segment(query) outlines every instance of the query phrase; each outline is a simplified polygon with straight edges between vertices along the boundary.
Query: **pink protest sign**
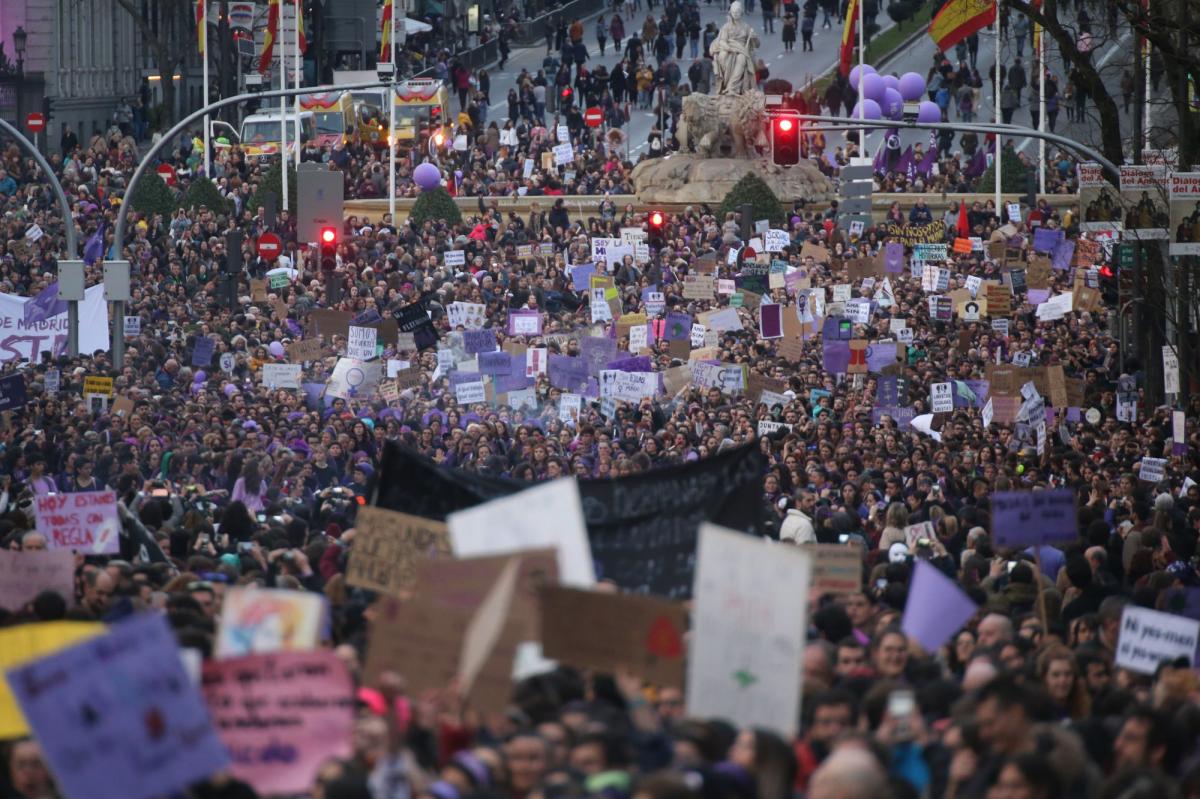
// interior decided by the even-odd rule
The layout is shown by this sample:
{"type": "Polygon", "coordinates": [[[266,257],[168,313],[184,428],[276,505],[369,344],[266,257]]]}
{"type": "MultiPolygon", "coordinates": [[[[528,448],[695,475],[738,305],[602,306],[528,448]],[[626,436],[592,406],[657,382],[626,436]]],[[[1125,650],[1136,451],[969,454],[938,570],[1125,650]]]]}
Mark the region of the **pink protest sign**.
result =
{"type": "Polygon", "coordinates": [[[249,783],[262,795],[305,793],[311,789],[320,765],[328,759],[351,756],[354,705],[352,680],[342,661],[330,650],[295,651],[204,662],[203,690],[213,721],[232,758],[232,775],[249,783]]]}
{"type": "Polygon", "coordinates": [[[37,530],[46,536],[49,548],[54,549],[63,548],[91,554],[117,554],[119,550],[119,523],[116,494],[112,491],[97,491],[68,494],[50,494],[36,497],[35,509],[37,530]]]}

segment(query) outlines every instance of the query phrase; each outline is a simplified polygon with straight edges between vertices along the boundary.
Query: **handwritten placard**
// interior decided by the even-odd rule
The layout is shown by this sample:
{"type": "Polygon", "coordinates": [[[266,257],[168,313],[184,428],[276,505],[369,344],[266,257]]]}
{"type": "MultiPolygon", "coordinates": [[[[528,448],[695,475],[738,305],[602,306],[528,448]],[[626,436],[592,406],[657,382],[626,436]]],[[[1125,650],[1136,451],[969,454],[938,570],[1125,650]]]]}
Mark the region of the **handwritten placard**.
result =
{"type": "Polygon", "coordinates": [[[35,511],[38,531],[46,535],[48,547],[68,549],[90,554],[115,554],[119,552],[119,524],[116,493],[112,491],[96,491],[68,494],[41,495],[35,498],[35,511]]]}
{"type": "Polygon", "coordinates": [[[1051,490],[995,492],[991,496],[993,534],[998,547],[1010,547],[1051,544],[1074,541],[1078,535],[1074,491],[1068,488],[1051,490]]]}
{"type": "Polygon", "coordinates": [[[1195,655],[1200,634],[1200,621],[1131,605],[1123,610],[1115,660],[1116,666],[1126,668],[1140,673],[1153,675],[1161,661],[1185,658],[1190,662],[1195,655]]]}
{"type": "Polygon", "coordinates": [[[354,685],[343,661],[332,650],[315,650],[311,652],[290,652],[204,662],[201,687],[215,726],[232,759],[232,774],[248,783],[262,795],[301,794],[309,791],[324,761],[351,756],[355,714],[354,685]]]}
{"type": "Polygon", "coordinates": [[[308,650],[316,647],[321,621],[325,610],[322,596],[311,592],[275,589],[237,587],[226,591],[223,599],[221,616],[215,648],[216,656],[222,658],[287,651],[308,650]]]}
{"type": "Polygon", "coordinates": [[[9,670],[8,681],[64,796],[94,799],[144,799],[181,793],[190,785],[228,767],[230,757],[214,730],[199,692],[187,677],[176,640],[163,614],[140,614],[99,636],[9,670]]]}
{"type": "Polygon", "coordinates": [[[16,611],[40,593],[47,590],[56,592],[71,605],[74,599],[74,555],[66,548],[41,551],[23,551],[0,550],[0,608],[16,611]]]}
{"type": "Polygon", "coordinates": [[[591,668],[610,674],[624,667],[645,680],[658,685],[683,687],[685,656],[684,637],[687,627],[687,613],[683,605],[656,597],[627,594],[612,594],[558,587],[543,589],[541,607],[541,630],[544,656],[581,668],[591,668]]]}
{"type": "Polygon", "coordinates": [[[347,584],[396,595],[416,584],[416,565],[419,558],[431,556],[447,556],[451,554],[447,526],[441,522],[365,505],[358,510],[354,545],[351,550],[346,576],[347,584]]]}

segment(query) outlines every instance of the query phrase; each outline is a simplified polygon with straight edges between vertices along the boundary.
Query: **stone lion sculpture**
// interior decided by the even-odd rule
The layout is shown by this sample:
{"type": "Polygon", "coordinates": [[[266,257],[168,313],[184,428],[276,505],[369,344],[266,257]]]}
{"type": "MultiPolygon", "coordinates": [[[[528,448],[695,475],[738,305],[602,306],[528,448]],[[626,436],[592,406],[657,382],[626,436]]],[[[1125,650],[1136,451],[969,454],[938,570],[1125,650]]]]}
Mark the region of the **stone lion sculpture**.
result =
{"type": "Polygon", "coordinates": [[[752,91],[739,95],[712,95],[693,93],[683,98],[681,115],[677,135],[682,151],[695,152],[706,158],[726,156],[736,158],[752,158],[757,156],[757,148],[767,146],[765,127],[766,121],[764,98],[761,92],[752,91]]]}

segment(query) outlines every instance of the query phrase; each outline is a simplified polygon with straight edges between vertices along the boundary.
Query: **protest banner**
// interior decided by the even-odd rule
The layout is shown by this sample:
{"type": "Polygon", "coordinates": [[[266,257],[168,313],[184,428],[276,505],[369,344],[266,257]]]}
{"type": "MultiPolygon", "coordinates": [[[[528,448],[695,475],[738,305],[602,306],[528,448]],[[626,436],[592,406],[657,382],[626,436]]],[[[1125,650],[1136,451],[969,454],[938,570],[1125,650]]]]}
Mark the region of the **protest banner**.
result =
{"type": "Polygon", "coordinates": [[[42,591],[54,591],[63,598],[68,606],[74,603],[75,586],[74,581],[74,555],[66,548],[43,551],[14,551],[0,548],[0,608],[16,612],[42,591]]]}
{"type": "Polygon", "coordinates": [[[1137,240],[1168,239],[1170,218],[1167,202],[1167,171],[1165,165],[1134,165],[1124,164],[1119,167],[1120,187],[1124,218],[1124,236],[1137,240]]]}
{"type": "Polygon", "coordinates": [[[93,394],[106,396],[112,398],[114,391],[114,383],[113,378],[89,375],[84,377],[83,388],[82,394],[85,396],[93,394]]]}
{"type": "Polygon", "coordinates": [[[294,341],[286,346],[286,353],[289,363],[300,364],[318,360],[324,356],[325,350],[319,338],[309,338],[294,341]]]}
{"type": "Polygon", "coordinates": [[[516,553],[523,550],[553,547],[557,552],[560,578],[565,585],[589,587],[596,581],[578,487],[573,479],[560,479],[448,515],[446,519],[453,551],[457,557],[516,553]]]}
{"type": "Polygon", "coordinates": [[[1170,213],[1169,232],[1169,255],[1176,256],[1200,255],[1200,172],[1172,172],[1169,176],[1169,209],[1170,213]]]}
{"type": "Polygon", "coordinates": [[[376,357],[376,346],[378,331],[374,328],[351,325],[348,329],[348,334],[346,352],[347,357],[363,361],[370,361],[376,357]]]}
{"type": "Polygon", "coordinates": [[[247,655],[312,649],[316,647],[323,616],[326,612],[323,596],[312,592],[246,587],[232,587],[225,592],[222,604],[220,622],[215,643],[215,656],[219,658],[241,657],[247,655]]]}
{"type": "Polygon", "coordinates": [[[764,727],[788,738],[794,734],[800,715],[802,670],[796,666],[802,662],[806,638],[808,593],[812,569],[812,555],[802,548],[777,546],[707,523],[700,525],[694,591],[692,634],[688,656],[686,703],[688,716],[724,719],[739,727],[764,727]]]}
{"type": "Polygon", "coordinates": [[[892,241],[909,247],[921,244],[943,244],[945,237],[945,224],[941,221],[937,221],[919,225],[903,223],[888,222],[880,226],[882,235],[892,241]]]}
{"type": "Polygon", "coordinates": [[[119,537],[120,525],[118,516],[116,492],[110,491],[94,491],[68,494],[39,495],[35,497],[35,511],[37,530],[46,536],[48,547],[53,549],[62,548],[89,554],[116,554],[120,551],[119,537]]]}
{"type": "Polygon", "coordinates": [[[314,783],[319,767],[327,760],[351,756],[355,716],[354,685],[344,662],[331,649],[248,656],[229,660],[209,660],[203,664],[202,691],[215,726],[231,757],[233,776],[249,784],[262,795],[307,793],[314,783]]]}
{"type": "Polygon", "coordinates": [[[302,365],[298,363],[279,364],[275,363],[265,363],[262,368],[261,383],[271,389],[300,389],[302,365]]]}
{"type": "Polygon", "coordinates": [[[229,756],[213,728],[201,695],[186,675],[174,634],[163,614],[139,614],[100,635],[9,670],[10,685],[62,793],[71,799],[147,799],[180,793],[187,787],[228,767],[229,756]]]}
{"type": "Polygon", "coordinates": [[[935,654],[942,645],[960,630],[965,623],[974,615],[978,607],[962,590],[959,585],[926,560],[917,559],[915,565],[901,623],[901,630],[910,638],[916,641],[930,654],[935,654]]]}
{"type": "Polygon", "coordinates": [[[992,512],[992,530],[996,545],[1001,548],[1035,546],[1075,541],[1078,535],[1074,490],[1069,488],[1047,490],[994,492],[990,497],[992,512]]]}
{"type": "Polygon", "coordinates": [[[523,554],[506,558],[498,576],[479,602],[472,604],[443,602],[421,591],[404,602],[387,596],[377,604],[371,628],[364,671],[364,684],[376,686],[383,671],[393,670],[403,675],[408,691],[417,696],[432,690],[442,690],[453,681],[457,681],[463,694],[475,709],[485,715],[504,712],[511,697],[514,660],[525,629],[510,613],[516,578],[523,554]]]}
{"type": "Polygon", "coordinates": [[[1167,463],[1167,458],[1162,458],[1142,457],[1138,476],[1140,480],[1151,483],[1156,484],[1164,480],[1167,463]]]}
{"type": "Polygon", "coordinates": [[[1123,611],[1115,656],[1115,665],[1120,668],[1126,668],[1139,673],[1153,675],[1161,661],[1185,658],[1191,663],[1195,655],[1200,635],[1200,621],[1129,604],[1123,611]]]}
{"type": "Polygon", "coordinates": [[[814,595],[855,593],[862,590],[863,570],[863,547],[857,544],[812,544],[804,547],[812,556],[812,591],[814,595]]]}
{"type": "Polygon", "coordinates": [[[355,526],[356,533],[346,572],[346,581],[348,585],[395,595],[412,588],[416,581],[416,562],[423,557],[445,557],[451,554],[447,529],[445,523],[369,506],[359,508],[355,526]]]}
{"type": "MultiPolygon", "coordinates": [[[[67,303],[57,301],[56,295],[52,296],[48,308],[43,308],[43,313],[29,313],[40,306],[40,297],[24,297],[0,292],[0,364],[17,359],[39,364],[42,352],[48,352],[57,357],[66,353],[69,330],[67,303]]],[[[84,301],[79,302],[79,352],[91,354],[97,350],[108,351],[110,347],[110,327],[104,285],[96,285],[86,289],[84,301]]]]}
{"type": "Polygon", "coordinates": [[[30,731],[25,718],[10,688],[5,672],[11,667],[58,651],[75,643],[105,633],[104,624],[88,622],[57,621],[17,625],[0,630],[0,741],[28,735],[30,731]]]}
{"type": "Polygon", "coordinates": [[[541,593],[541,640],[545,656],[579,668],[590,668],[605,673],[614,673],[623,669],[655,685],[683,687],[685,657],[684,636],[687,629],[687,611],[683,605],[656,597],[596,592],[562,587],[547,587],[541,593]]]}
{"type": "Polygon", "coordinates": [[[1081,210],[1080,227],[1082,231],[1097,231],[1120,230],[1122,226],[1122,210],[1120,197],[1115,189],[1105,176],[1103,167],[1097,162],[1080,162],[1077,167],[1079,205],[1081,210]]]}
{"type": "MultiPolygon", "coordinates": [[[[763,456],[757,445],[743,445],[695,463],[667,467],[628,477],[577,481],[586,512],[587,533],[597,574],[634,593],[649,593],[683,600],[691,595],[697,526],[705,520],[758,535],[764,530],[761,506],[763,456]]],[[[428,518],[443,519],[452,512],[528,488],[528,483],[444,468],[417,453],[390,442],[385,447],[380,469],[378,506],[413,513],[428,518]]],[[[486,526],[477,534],[486,535],[486,526]]]]}

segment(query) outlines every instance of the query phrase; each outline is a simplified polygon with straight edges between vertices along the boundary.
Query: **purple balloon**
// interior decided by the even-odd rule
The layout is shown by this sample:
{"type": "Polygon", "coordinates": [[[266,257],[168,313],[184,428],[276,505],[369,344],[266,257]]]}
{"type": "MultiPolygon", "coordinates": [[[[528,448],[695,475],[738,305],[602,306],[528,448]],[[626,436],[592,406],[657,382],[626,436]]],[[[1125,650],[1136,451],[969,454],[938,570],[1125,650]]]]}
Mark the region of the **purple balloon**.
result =
{"type": "Polygon", "coordinates": [[[884,115],[889,119],[897,120],[903,117],[903,99],[899,91],[893,88],[885,88],[883,102],[881,103],[884,115]]]}
{"type": "Polygon", "coordinates": [[[860,116],[860,111],[859,104],[856,103],[852,111],[851,118],[855,119],[878,120],[882,117],[882,111],[880,105],[874,100],[870,99],[866,99],[863,104],[863,112],[860,116]]]}
{"type": "Polygon", "coordinates": [[[882,80],[884,81],[885,87],[895,90],[899,93],[899,78],[892,74],[882,75],[882,80]]]}
{"type": "Polygon", "coordinates": [[[882,102],[884,98],[884,92],[886,88],[882,78],[877,74],[867,74],[862,77],[861,81],[863,96],[868,99],[878,102],[882,102]]]}
{"type": "Polygon", "coordinates": [[[284,356],[284,348],[281,342],[277,341],[273,341],[269,343],[268,349],[271,355],[278,358],[284,356]]]}
{"type": "Polygon", "coordinates": [[[238,388],[234,384],[230,383],[226,383],[223,388],[223,393],[228,397],[232,397],[233,395],[238,393],[238,388]]]}
{"type": "Polygon", "coordinates": [[[914,72],[907,72],[899,78],[898,85],[898,89],[904,100],[908,102],[916,101],[925,93],[926,85],[925,79],[919,74],[914,72]]]}
{"type": "Polygon", "coordinates": [[[202,370],[198,370],[193,377],[193,383],[200,383],[204,382],[207,378],[206,372],[202,370]]]}
{"type": "Polygon", "coordinates": [[[426,191],[428,191],[440,185],[441,177],[441,173],[437,166],[429,162],[425,162],[417,166],[414,170],[413,174],[414,180],[419,187],[426,191]]]}
{"type": "Polygon", "coordinates": [[[934,123],[942,121],[942,116],[940,107],[934,102],[926,100],[920,103],[917,118],[918,122],[927,123],[934,123]]]}
{"type": "Polygon", "coordinates": [[[876,70],[872,66],[864,64],[860,66],[856,65],[850,70],[849,77],[849,82],[852,88],[857,92],[860,73],[871,74],[875,74],[876,70]]]}

